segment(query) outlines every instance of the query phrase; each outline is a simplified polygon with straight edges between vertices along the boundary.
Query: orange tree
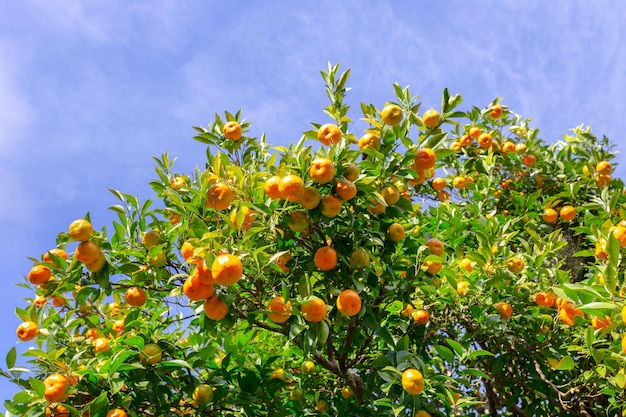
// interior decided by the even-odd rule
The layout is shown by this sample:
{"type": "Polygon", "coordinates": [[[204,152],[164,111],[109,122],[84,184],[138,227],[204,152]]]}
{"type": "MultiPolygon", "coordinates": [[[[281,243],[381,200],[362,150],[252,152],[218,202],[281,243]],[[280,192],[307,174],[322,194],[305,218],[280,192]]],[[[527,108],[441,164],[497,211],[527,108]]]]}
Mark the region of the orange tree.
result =
{"type": "Polygon", "coordinates": [[[23,284],[33,290],[32,303],[15,309],[22,321],[16,336],[30,347],[23,352],[25,365],[16,364],[16,349],[9,351],[2,374],[24,389],[4,404],[10,412],[21,415],[59,414],[157,416],[195,413],[206,416],[311,415],[407,416],[448,415],[612,415],[621,411],[625,398],[624,286],[621,260],[626,242],[626,200],[622,180],[612,178],[610,143],[579,126],[555,144],[546,144],[528,122],[496,101],[483,108],[458,111],[461,97],[444,91],[441,108],[420,112],[419,98],[395,84],[395,97],[380,107],[360,105],[366,129],[355,133],[345,100],[347,75],[333,65],[322,73],[330,103],[322,119],[290,146],[269,146],[265,137],[253,138],[239,111],[197,129],[196,140],[206,145],[206,163],[190,175],[177,173],[167,154],[156,159],[155,200],[141,202],[134,196],[113,190],[120,203],[111,207],[119,218],[110,226],[94,230],[89,214],[58,235],[55,249],[36,259],[23,284]]]}

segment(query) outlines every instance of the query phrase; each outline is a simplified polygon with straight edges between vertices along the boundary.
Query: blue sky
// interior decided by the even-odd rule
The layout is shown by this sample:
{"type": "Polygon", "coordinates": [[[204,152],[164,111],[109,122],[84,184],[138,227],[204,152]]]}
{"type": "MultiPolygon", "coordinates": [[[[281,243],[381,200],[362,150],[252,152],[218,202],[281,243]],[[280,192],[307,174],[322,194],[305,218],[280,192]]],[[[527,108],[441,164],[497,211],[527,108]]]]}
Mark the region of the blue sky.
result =
{"type": "MultiPolygon", "coordinates": [[[[38,257],[54,245],[57,233],[65,230],[70,222],[90,211],[96,228],[112,221],[106,207],[116,203],[107,187],[149,198],[153,194],[146,184],[155,177],[151,156],[167,152],[178,157],[178,170],[185,173],[202,164],[203,145],[190,140],[193,125],[206,125],[216,112],[243,110],[255,134],[266,133],[270,142],[281,145],[299,139],[311,121],[321,123],[329,121],[320,109],[327,101],[319,73],[330,61],[352,69],[349,98],[356,120],[360,100],[380,106],[393,97],[392,82],[408,86],[423,99],[423,109],[440,106],[442,88],[464,95],[464,108],[486,105],[499,95],[511,110],[531,118],[545,141],[556,141],[571,127],[590,124],[597,135],[607,135],[622,153],[626,150],[626,106],[623,95],[626,90],[626,3],[602,1],[429,1],[321,1],[311,2],[123,1],[35,0],[0,3],[0,248],[5,293],[0,324],[0,366],[7,351],[17,343],[14,333],[19,321],[13,313],[15,305],[24,305],[29,292],[13,285],[23,280],[31,265],[26,256],[38,257]]],[[[17,389],[0,379],[0,401],[9,398],[17,389]]],[[[615,174],[623,179],[626,168],[620,165],[615,174]]]]}

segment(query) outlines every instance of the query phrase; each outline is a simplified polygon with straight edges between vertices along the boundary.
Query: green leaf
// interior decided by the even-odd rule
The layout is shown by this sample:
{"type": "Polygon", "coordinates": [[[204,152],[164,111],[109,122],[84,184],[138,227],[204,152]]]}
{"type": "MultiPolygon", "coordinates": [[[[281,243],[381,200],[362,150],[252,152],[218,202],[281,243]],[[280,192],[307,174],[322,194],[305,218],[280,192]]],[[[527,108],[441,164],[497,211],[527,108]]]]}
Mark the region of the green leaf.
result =
{"type": "Polygon", "coordinates": [[[455,341],[448,338],[446,341],[459,357],[462,357],[464,353],[464,350],[461,344],[455,341]]]}
{"type": "Polygon", "coordinates": [[[574,369],[575,365],[574,359],[570,356],[567,356],[565,357],[564,357],[556,363],[552,365],[551,363],[552,370],[563,371],[574,369]]]}
{"type": "Polygon", "coordinates": [[[434,345],[433,347],[439,356],[443,358],[446,362],[450,363],[454,362],[454,355],[452,351],[448,348],[442,345],[434,345]]]}
{"type": "Polygon", "coordinates": [[[161,361],[159,365],[160,367],[171,368],[185,368],[192,369],[192,368],[187,362],[183,360],[175,359],[176,360],[161,361]]]}
{"type": "Polygon", "coordinates": [[[14,347],[12,347],[9,351],[6,356],[6,362],[7,368],[13,368],[15,364],[16,358],[16,348],[14,347]]]}
{"type": "Polygon", "coordinates": [[[46,388],[44,384],[41,380],[34,378],[29,378],[28,381],[33,391],[35,392],[38,397],[43,399],[44,397],[45,390],[46,388]]]}
{"type": "Polygon", "coordinates": [[[616,304],[605,302],[593,302],[588,304],[582,305],[578,307],[581,311],[589,313],[596,313],[608,310],[614,310],[618,308],[616,304]]]}

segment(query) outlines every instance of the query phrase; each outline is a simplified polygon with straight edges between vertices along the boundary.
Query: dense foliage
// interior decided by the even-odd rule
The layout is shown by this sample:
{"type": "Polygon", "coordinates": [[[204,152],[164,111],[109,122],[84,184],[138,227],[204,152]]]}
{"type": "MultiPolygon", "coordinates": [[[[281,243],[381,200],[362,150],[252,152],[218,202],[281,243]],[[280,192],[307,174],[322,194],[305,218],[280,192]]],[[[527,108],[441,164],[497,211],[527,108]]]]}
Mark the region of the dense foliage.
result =
{"type": "Polygon", "coordinates": [[[9,351],[2,374],[24,388],[4,406],[16,415],[151,416],[194,414],[209,416],[395,415],[592,416],[620,414],[624,403],[624,268],[621,262],[626,239],[626,199],[623,181],[611,178],[612,148],[581,126],[556,143],[546,144],[528,122],[495,100],[486,107],[460,111],[461,97],[444,91],[441,109],[420,112],[419,97],[394,84],[395,97],[379,109],[370,103],[360,105],[366,132],[352,131],[351,109],[344,103],[348,73],[331,66],[322,73],[330,103],[319,122],[288,147],[268,145],[265,137],[248,137],[249,125],[238,111],[198,128],[195,139],[206,146],[206,162],[191,175],[177,173],[168,154],[156,159],[155,199],[142,202],[132,195],[113,190],[120,203],[111,207],[120,219],[93,232],[89,215],[58,235],[56,250],[38,257],[23,284],[33,290],[32,303],[15,309],[22,321],[17,337],[32,347],[23,353],[28,367],[16,366],[16,349],[9,351]]]}

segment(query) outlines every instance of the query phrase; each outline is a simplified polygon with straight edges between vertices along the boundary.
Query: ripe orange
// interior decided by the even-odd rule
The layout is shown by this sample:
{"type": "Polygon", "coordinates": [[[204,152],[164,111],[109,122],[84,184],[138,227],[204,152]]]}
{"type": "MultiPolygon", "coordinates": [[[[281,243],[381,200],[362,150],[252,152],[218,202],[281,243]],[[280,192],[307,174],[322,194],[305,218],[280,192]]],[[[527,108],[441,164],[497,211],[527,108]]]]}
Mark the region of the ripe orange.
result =
{"type": "Polygon", "coordinates": [[[332,161],[327,158],[317,158],[312,161],[308,171],[310,177],[313,182],[321,184],[325,184],[330,182],[333,180],[335,172],[335,168],[332,161]]]}
{"type": "Polygon", "coordinates": [[[574,319],[576,315],[577,316],[584,317],[584,313],[580,310],[576,308],[574,304],[570,302],[565,302],[561,307],[559,311],[559,316],[563,323],[572,327],[575,323],[574,319]]]}
{"type": "Polygon", "coordinates": [[[462,270],[466,270],[464,271],[470,272],[473,270],[472,263],[472,261],[468,258],[462,258],[459,262],[458,267],[462,270]]]}
{"type": "Polygon", "coordinates": [[[320,212],[325,216],[330,218],[335,217],[340,213],[342,206],[342,200],[337,197],[330,195],[324,195],[321,199],[321,204],[320,202],[321,207],[320,212]]]}
{"type": "Polygon", "coordinates": [[[265,181],[264,186],[264,191],[266,195],[273,199],[279,199],[282,197],[279,188],[279,184],[281,180],[281,176],[272,176],[265,181]]]}
{"type": "Polygon", "coordinates": [[[422,374],[419,370],[412,368],[403,371],[401,382],[404,389],[407,393],[414,395],[421,393],[424,387],[424,379],[422,374]]]}
{"type": "Polygon", "coordinates": [[[594,178],[595,181],[598,186],[602,188],[609,184],[611,181],[611,176],[609,175],[597,174],[594,178]]]}
{"type": "Polygon", "coordinates": [[[381,191],[381,195],[382,195],[387,205],[392,205],[398,202],[400,198],[400,193],[397,188],[393,185],[389,185],[385,186],[381,191]]]}
{"type": "Polygon", "coordinates": [[[614,226],[610,228],[610,232],[613,234],[620,244],[620,247],[625,247],[626,245],[626,227],[622,226],[621,222],[616,226],[614,226]]]}
{"type": "Polygon", "coordinates": [[[542,216],[545,222],[548,223],[554,223],[557,219],[557,211],[551,208],[545,208],[542,216]]]}
{"type": "Polygon", "coordinates": [[[357,189],[355,185],[352,181],[348,180],[339,180],[336,184],[334,189],[335,193],[341,200],[346,201],[350,200],[357,195],[357,189]]]}
{"type": "Polygon", "coordinates": [[[220,297],[216,295],[211,295],[206,301],[203,308],[205,313],[207,317],[213,320],[221,320],[227,315],[228,311],[228,306],[220,297]]]}
{"type": "Polygon", "coordinates": [[[515,145],[514,143],[510,141],[506,141],[502,146],[501,148],[501,152],[505,155],[515,152],[515,145]]]}
{"type": "Polygon", "coordinates": [[[372,197],[369,197],[366,206],[367,210],[372,214],[381,214],[385,212],[387,207],[387,206],[380,201],[376,198],[372,197]]]}
{"type": "Polygon", "coordinates": [[[316,404],[314,408],[315,410],[320,412],[322,413],[326,413],[328,410],[329,406],[327,401],[322,399],[319,399],[316,404]]]}
{"type": "Polygon", "coordinates": [[[165,266],[167,262],[167,255],[165,251],[164,250],[160,250],[155,256],[148,255],[146,259],[147,259],[149,265],[155,268],[159,268],[165,266]]]}
{"type": "Polygon", "coordinates": [[[389,239],[390,240],[394,242],[399,242],[404,239],[405,234],[405,230],[403,226],[401,224],[397,223],[392,223],[388,228],[386,234],[389,239]]]}
{"type": "Polygon", "coordinates": [[[44,397],[47,401],[52,402],[58,402],[63,401],[66,397],[66,392],[69,385],[69,381],[66,376],[58,373],[53,374],[45,378],[43,382],[45,387],[44,397]]]}
{"type": "Polygon", "coordinates": [[[107,351],[110,349],[110,345],[108,340],[104,337],[99,337],[101,338],[96,338],[93,343],[94,351],[96,354],[107,351]]]}
{"type": "Polygon", "coordinates": [[[232,202],[234,197],[234,193],[232,188],[227,184],[222,182],[218,182],[209,187],[206,196],[207,199],[206,204],[206,208],[211,208],[217,210],[223,210],[229,207],[232,202]]]}
{"type": "Polygon", "coordinates": [[[461,281],[457,283],[456,291],[459,296],[463,296],[468,294],[469,292],[470,283],[466,281],[461,281]]]}
{"type": "Polygon", "coordinates": [[[300,210],[294,210],[290,215],[290,220],[288,223],[288,227],[294,232],[303,232],[309,228],[309,215],[307,212],[300,210]]]}
{"type": "Polygon", "coordinates": [[[185,241],[181,247],[181,254],[183,258],[186,262],[191,263],[195,263],[204,262],[200,257],[194,257],[195,252],[196,248],[197,239],[190,239],[185,241]]]}
{"type": "Polygon", "coordinates": [[[69,228],[69,233],[70,237],[74,240],[83,242],[89,240],[93,233],[93,228],[90,222],[84,219],[77,219],[70,223],[69,228]]]}
{"type": "Polygon", "coordinates": [[[605,175],[610,175],[612,172],[612,165],[607,161],[601,161],[597,163],[596,167],[596,171],[598,174],[605,175]]]}
{"type": "Polygon", "coordinates": [[[177,176],[176,176],[170,180],[170,184],[174,190],[178,191],[179,190],[186,185],[186,181],[185,177],[177,176]]]}
{"type": "Polygon", "coordinates": [[[607,260],[609,255],[607,247],[608,243],[606,239],[605,238],[601,238],[596,242],[595,249],[595,255],[598,259],[603,260],[607,260]]]}
{"type": "Polygon", "coordinates": [[[98,330],[95,328],[90,328],[86,331],[85,336],[85,338],[90,339],[96,339],[98,336],[98,330]]]}
{"type": "Polygon", "coordinates": [[[45,413],[46,417],[69,417],[70,415],[69,409],[61,404],[49,404],[46,408],[45,413]]]}
{"type": "Polygon", "coordinates": [[[357,248],[359,249],[354,250],[350,258],[350,267],[353,269],[357,269],[369,266],[370,262],[370,258],[368,253],[362,248],[357,248]]]}
{"type": "Polygon", "coordinates": [[[139,307],[145,304],[147,300],[147,293],[140,287],[135,286],[127,289],[125,296],[126,301],[129,305],[139,307]]]}
{"type": "Polygon", "coordinates": [[[530,167],[534,166],[536,162],[536,158],[534,155],[530,154],[526,154],[522,160],[523,164],[529,167],[530,167]]]}
{"type": "Polygon", "coordinates": [[[400,312],[400,314],[406,317],[411,317],[414,311],[414,306],[410,303],[408,303],[404,309],[400,312]]]}
{"type": "Polygon", "coordinates": [[[106,258],[104,254],[100,252],[100,254],[96,260],[92,262],[89,262],[84,264],[85,268],[92,272],[97,272],[99,271],[105,266],[106,262],[106,258]]]}
{"type": "Polygon", "coordinates": [[[342,398],[346,400],[350,398],[353,394],[353,392],[351,388],[349,387],[344,387],[343,389],[342,387],[341,394],[342,398]]]}
{"type": "Polygon", "coordinates": [[[453,186],[458,189],[464,189],[468,188],[466,178],[462,176],[456,176],[453,180],[453,186]]]}
{"type": "Polygon", "coordinates": [[[424,325],[428,323],[429,319],[429,314],[426,310],[422,309],[417,309],[419,310],[415,310],[412,314],[412,317],[415,322],[421,325],[424,325]]]}
{"type": "Polygon", "coordinates": [[[515,149],[516,153],[520,154],[524,154],[527,150],[527,145],[524,143],[517,143],[515,149]]]}
{"type": "Polygon", "coordinates": [[[16,334],[19,340],[24,341],[29,341],[35,338],[39,332],[37,324],[31,321],[25,321],[18,326],[16,330],[16,334]]]}
{"type": "Polygon", "coordinates": [[[436,274],[442,269],[443,265],[441,262],[427,261],[423,263],[426,268],[426,272],[430,273],[431,274],[436,274]]]}
{"type": "Polygon", "coordinates": [[[358,147],[362,150],[368,149],[372,149],[378,151],[381,146],[380,138],[376,135],[371,133],[367,133],[360,138],[358,142],[358,147]]]}
{"type": "Polygon", "coordinates": [[[142,236],[141,242],[146,249],[150,249],[155,246],[162,244],[163,242],[160,232],[157,230],[150,230],[145,232],[142,236]]]}
{"type": "Polygon", "coordinates": [[[436,191],[440,191],[444,189],[445,188],[447,184],[445,179],[441,177],[438,177],[432,180],[432,186],[436,191]]]}
{"type": "Polygon", "coordinates": [[[289,272],[290,268],[287,264],[293,257],[290,252],[285,252],[277,258],[276,257],[275,262],[283,272],[289,272]]]}
{"type": "Polygon", "coordinates": [[[304,319],[310,322],[319,322],[323,320],[326,316],[326,306],[325,302],[321,299],[315,296],[310,296],[301,306],[301,311],[304,317],[304,319]]]}
{"type": "Polygon", "coordinates": [[[332,247],[328,246],[322,246],[316,250],[314,257],[314,262],[317,268],[323,271],[328,271],[333,269],[337,264],[337,253],[332,247]]]}
{"type": "Polygon", "coordinates": [[[607,317],[593,317],[592,320],[592,326],[595,330],[599,330],[601,331],[605,329],[607,327],[611,325],[612,321],[610,317],[606,316],[607,317]]]}
{"type": "Polygon", "coordinates": [[[236,210],[231,213],[230,218],[231,222],[232,222],[235,229],[244,231],[250,228],[252,224],[256,220],[256,215],[250,207],[246,206],[242,206],[240,211],[243,215],[243,220],[241,225],[237,224],[238,211],[236,210]]]}
{"type": "Polygon", "coordinates": [[[496,311],[497,310],[501,317],[505,318],[506,319],[510,318],[513,312],[512,307],[511,305],[506,302],[498,302],[495,306],[496,311]]]}
{"type": "Polygon", "coordinates": [[[467,134],[466,135],[462,135],[459,139],[459,143],[461,146],[462,147],[466,147],[471,145],[473,141],[473,137],[472,137],[467,134]]]}
{"type": "Polygon", "coordinates": [[[354,163],[344,163],[343,166],[344,169],[343,174],[344,178],[348,180],[353,182],[357,180],[359,178],[360,174],[360,168],[354,163]]]}
{"type": "Polygon", "coordinates": [[[205,300],[213,294],[214,290],[214,286],[211,284],[205,284],[200,281],[198,277],[191,275],[185,281],[183,285],[183,291],[186,296],[192,301],[196,301],[205,300]]]}
{"type": "Polygon", "coordinates": [[[229,254],[223,254],[216,257],[212,264],[211,270],[214,280],[218,283],[225,286],[231,286],[238,282],[243,273],[243,267],[239,257],[229,254]]]}
{"type": "Polygon", "coordinates": [[[576,216],[576,211],[574,207],[570,205],[566,205],[568,206],[563,206],[560,210],[559,215],[562,220],[567,221],[572,221],[576,216]]]}
{"type": "Polygon", "coordinates": [[[279,183],[278,187],[281,197],[282,198],[290,202],[295,202],[299,201],[302,197],[304,193],[304,184],[303,179],[296,175],[291,174],[282,178],[279,183]]]}
{"type": "Polygon", "coordinates": [[[51,277],[51,270],[47,267],[43,265],[35,265],[30,270],[27,277],[29,281],[33,284],[37,285],[42,284],[48,281],[51,277]]]}
{"type": "Polygon", "coordinates": [[[440,124],[441,120],[441,117],[438,111],[433,109],[428,109],[423,115],[422,119],[424,124],[427,128],[431,128],[431,129],[436,127],[440,124]]]}
{"type": "Polygon", "coordinates": [[[550,308],[554,305],[556,298],[554,294],[550,292],[540,292],[535,295],[535,301],[537,305],[550,308]]]}
{"type": "Polygon", "coordinates": [[[502,108],[500,104],[496,104],[492,106],[490,111],[489,114],[490,117],[496,119],[500,117],[502,113],[502,108]]]}
{"type": "Polygon", "coordinates": [[[277,323],[283,323],[288,320],[291,315],[292,304],[289,300],[285,303],[283,297],[277,296],[268,301],[268,309],[271,313],[267,316],[272,322],[277,323]]]}
{"type": "Polygon", "coordinates": [[[124,330],[124,320],[117,320],[113,322],[112,326],[112,330],[117,333],[122,333],[124,330]]]}
{"type": "Polygon", "coordinates": [[[235,121],[229,121],[223,125],[223,130],[224,136],[228,139],[235,140],[239,140],[242,135],[242,128],[240,124],[235,121]]]}
{"type": "Polygon", "coordinates": [[[512,257],[508,259],[507,264],[508,269],[512,272],[516,274],[522,272],[525,266],[524,262],[521,258],[517,257],[512,257]]]}
{"type": "Polygon", "coordinates": [[[355,291],[350,289],[345,289],[347,290],[342,291],[338,297],[336,303],[338,311],[344,316],[351,317],[359,313],[361,309],[362,304],[361,297],[355,291]]]}
{"type": "Polygon", "coordinates": [[[472,138],[478,138],[481,134],[482,133],[481,129],[475,126],[474,126],[470,128],[469,132],[469,136],[472,138]]]}
{"type": "Polygon", "coordinates": [[[140,361],[144,364],[151,365],[155,365],[161,361],[163,353],[161,348],[158,344],[154,343],[149,343],[144,345],[139,354],[140,361]]]}
{"type": "Polygon", "coordinates": [[[481,134],[480,135],[477,140],[478,143],[481,148],[488,148],[492,145],[493,141],[492,135],[486,132],[481,134]]]}
{"type": "Polygon", "coordinates": [[[44,254],[43,261],[48,263],[52,263],[57,269],[60,265],[53,263],[51,256],[55,256],[59,258],[62,258],[66,260],[69,258],[67,253],[65,250],[57,248],[53,248],[44,254]]]}
{"type": "Polygon", "coordinates": [[[423,170],[427,170],[433,168],[436,162],[436,155],[432,149],[428,148],[423,148],[418,150],[417,150],[413,164],[415,171],[423,170]]]}
{"type": "Polygon", "coordinates": [[[317,188],[310,186],[304,188],[302,197],[300,198],[299,202],[302,206],[304,208],[308,210],[312,210],[319,206],[321,199],[321,194],[317,188]]]}
{"type": "Polygon", "coordinates": [[[197,263],[191,275],[196,278],[200,282],[205,285],[214,285],[215,281],[213,277],[212,272],[207,266],[204,260],[200,261],[202,262],[197,263]]]}
{"type": "Polygon", "coordinates": [[[323,124],[318,130],[317,135],[318,139],[323,145],[330,146],[336,144],[340,141],[342,137],[342,133],[340,129],[337,125],[333,124],[323,124]]]}
{"type": "Polygon", "coordinates": [[[127,417],[127,414],[125,410],[121,408],[117,408],[109,410],[106,417],[127,417]]]}
{"type": "Polygon", "coordinates": [[[37,307],[35,308],[40,308],[44,306],[47,302],[47,300],[44,296],[40,295],[37,295],[33,300],[33,304],[37,307]]]}
{"type": "Polygon", "coordinates": [[[395,126],[400,124],[403,118],[403,112],[400,106],[393,104],[386,104],[381,113],[381,118],[384,123],[390,126],[395,126]]]}
{"type": "Polygon", "coordinates": [[[427,246],[431,254],[435,255],[440,256],[444,253],[445,247],[444,249],[444,244],[440,240],[435,238],[431,238],[426,242],[426,246],[427,246]]]}

